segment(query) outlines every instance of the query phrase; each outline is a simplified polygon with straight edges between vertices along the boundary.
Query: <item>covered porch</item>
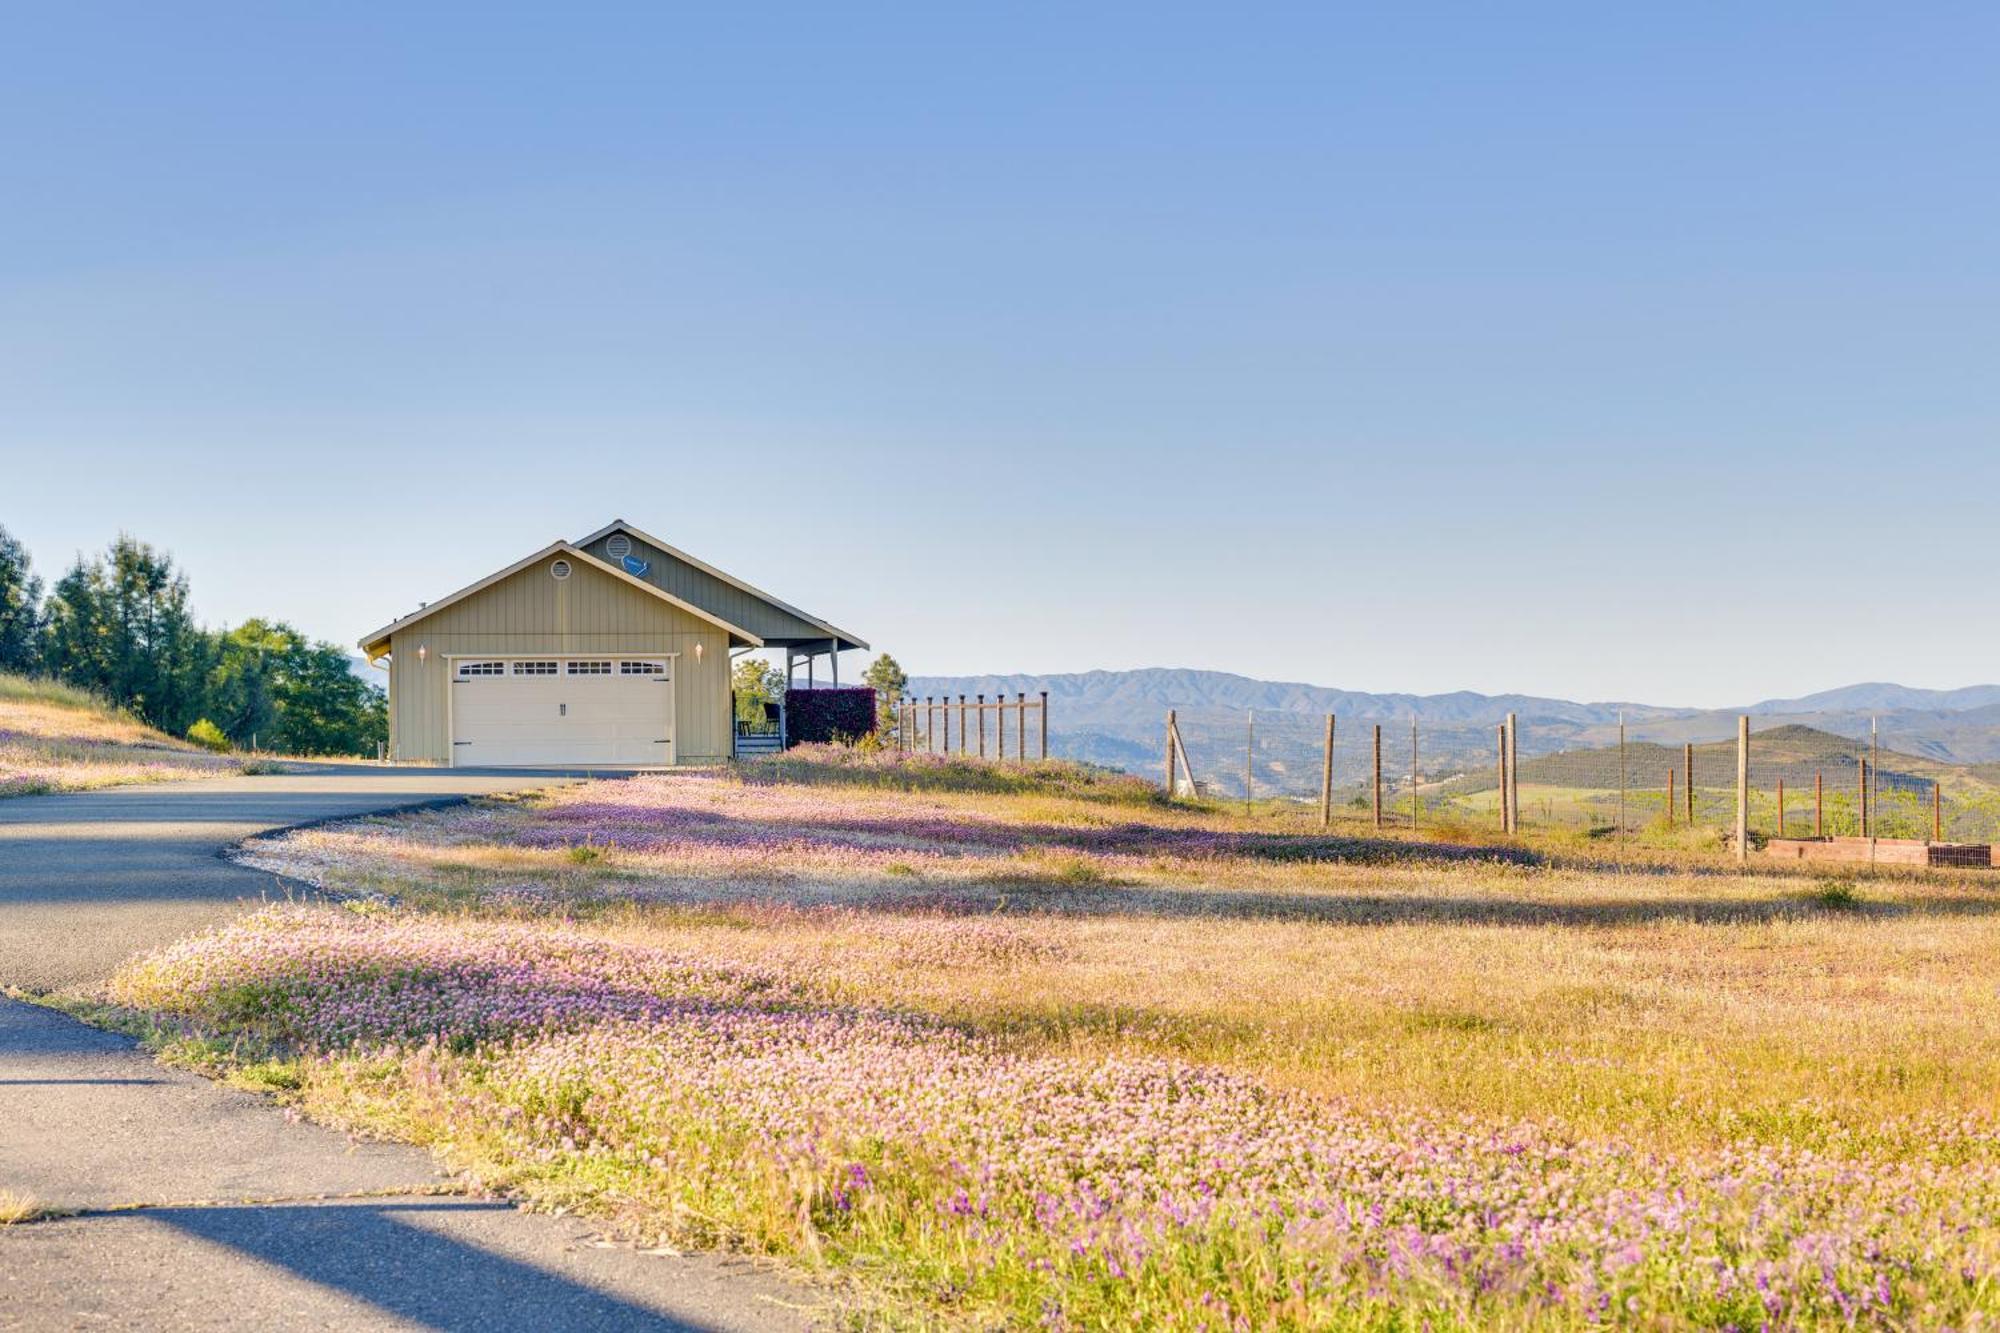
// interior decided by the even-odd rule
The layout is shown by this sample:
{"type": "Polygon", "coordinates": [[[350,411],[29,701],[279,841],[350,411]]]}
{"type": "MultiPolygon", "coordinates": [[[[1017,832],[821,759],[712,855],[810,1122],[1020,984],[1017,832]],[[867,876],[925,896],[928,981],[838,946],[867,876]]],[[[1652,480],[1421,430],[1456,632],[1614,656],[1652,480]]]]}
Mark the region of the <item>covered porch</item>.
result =
{"type": "MultiPolygon", "coordinates": [[[[867,646],[859,641],[836,635],[820,637],[767,638],[764,648],[782,653],[783,673],[787,692],[800,689],[841,688],[841,653],[867,646]]],[[[793,742],[783,701],[767,706],[764,718],[744,718],[732,707],[735,729],[735,751],[738,756],[780,752],[793,742]]]]}

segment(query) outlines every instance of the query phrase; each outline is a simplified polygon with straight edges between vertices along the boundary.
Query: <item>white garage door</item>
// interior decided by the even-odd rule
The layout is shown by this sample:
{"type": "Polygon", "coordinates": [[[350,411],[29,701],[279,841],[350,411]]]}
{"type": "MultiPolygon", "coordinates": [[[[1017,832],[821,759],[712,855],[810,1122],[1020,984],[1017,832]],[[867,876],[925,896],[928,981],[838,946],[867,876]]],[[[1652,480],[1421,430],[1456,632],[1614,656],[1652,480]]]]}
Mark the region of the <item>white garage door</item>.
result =
{"type": "Polygon", "coordinates": [[[675,763],[672,661],[665,658],[614,657],[604,658],[467,659],[455,662],[450,685],[454,765],[467,767],[600,765],[645,766],[675,763]]]}

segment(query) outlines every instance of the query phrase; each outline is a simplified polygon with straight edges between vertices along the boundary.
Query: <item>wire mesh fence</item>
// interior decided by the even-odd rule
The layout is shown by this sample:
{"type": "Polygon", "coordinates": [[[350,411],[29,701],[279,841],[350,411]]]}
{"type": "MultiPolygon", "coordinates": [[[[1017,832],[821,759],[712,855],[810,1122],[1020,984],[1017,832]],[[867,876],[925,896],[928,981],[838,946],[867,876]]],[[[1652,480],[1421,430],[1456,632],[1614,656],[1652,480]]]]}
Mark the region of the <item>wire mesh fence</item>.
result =
{"type": "Polygon", "coordinates": [[[1569,720],[1489,719],[1458,721],[1345,719],[1295,714],[1212,716],[1190,710],[1163,740],[1163,775],[1187,770],[1199,796],[1228,800],[1285,800],[1324,807],[1327,818],[1394,828],[1552,834],[1686,847],[1733,847],[1740,810],[1752,850],[1769,853],[1774,842],[1902,841],[1934,846],[2000,844],[2000,765],[1962,764],[1938,757],[1919,738],[1900,749],[1892,729],[1851,736],[1782,722],[1761,726],[1752,718],[1742,755],[1734,730],[1654,719],[1579,727],[1569,720]]]}

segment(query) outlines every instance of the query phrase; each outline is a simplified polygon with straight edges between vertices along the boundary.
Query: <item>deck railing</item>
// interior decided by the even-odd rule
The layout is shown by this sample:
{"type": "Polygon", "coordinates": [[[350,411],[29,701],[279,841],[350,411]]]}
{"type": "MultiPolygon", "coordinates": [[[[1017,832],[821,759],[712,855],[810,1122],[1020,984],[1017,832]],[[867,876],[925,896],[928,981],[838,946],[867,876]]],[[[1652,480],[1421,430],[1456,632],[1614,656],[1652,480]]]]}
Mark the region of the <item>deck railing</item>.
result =
{"type": "Polygon", "coordinates": [[[949,697],[905,698],[900,708],[898,731],[902,749],[942,753],[975,754],[984,759],[990,753],[1001,759],[1027,759],[1033,749],[1036,758],[1048,758],[1048,692],[1040,691],[1037,699],[1019,691],[1011,701],[1002,693],[989,702],[986,695],[949,697]],[[992,750],[987,747],[989,718],[993,724],[992,750]]]}

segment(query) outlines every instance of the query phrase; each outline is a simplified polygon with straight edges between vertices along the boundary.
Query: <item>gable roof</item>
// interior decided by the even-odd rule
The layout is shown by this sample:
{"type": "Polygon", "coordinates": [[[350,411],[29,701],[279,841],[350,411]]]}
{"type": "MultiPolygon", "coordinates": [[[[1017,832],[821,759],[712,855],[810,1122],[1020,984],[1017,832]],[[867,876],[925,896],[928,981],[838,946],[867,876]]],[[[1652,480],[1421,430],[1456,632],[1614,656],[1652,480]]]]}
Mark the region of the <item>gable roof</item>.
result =
{"type": "MultiPolygon", "coordinates": [[[[870,645],[855,635],[777,598],[643,531],[621,519],[617,520],[578,540],[575,546],[588,547],[618,532],[643,542],[670,558],[725,584],[835,641],[842,646],[866,650],[870,645]]],[[[784,636],[771,634],[767,631],[764,636],[766,640],[783,643],[784,636]]]]}
{"type": "Polygon", "coordinates": [[[393,634],[407,628],[516,574],[540,561],[559,555],[574,559],[643,591],[722,629],[749,646],[760,647],[765,643],[761,637],[598,558],[564,540],[558,540],[515,563],[420,609],[364,637],[359,645],[372,659],[378,655],[377,647],[385,647],[393,634]]]}

